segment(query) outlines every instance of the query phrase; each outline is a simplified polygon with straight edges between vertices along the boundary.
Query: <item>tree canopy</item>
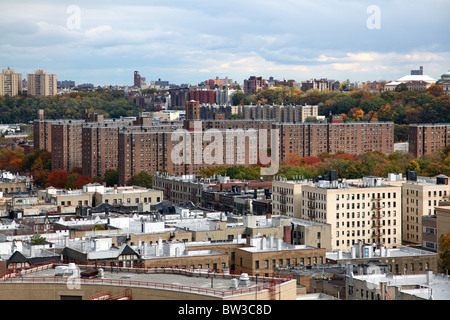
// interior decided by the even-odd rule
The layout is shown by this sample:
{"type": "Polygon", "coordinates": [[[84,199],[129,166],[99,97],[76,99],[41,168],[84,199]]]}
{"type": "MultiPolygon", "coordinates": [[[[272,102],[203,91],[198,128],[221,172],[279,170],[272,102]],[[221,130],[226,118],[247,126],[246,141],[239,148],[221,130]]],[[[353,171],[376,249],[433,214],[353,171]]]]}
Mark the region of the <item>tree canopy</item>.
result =
{"type": "Polygon", "coordinates": [[[93,112],[94,111],[104,115],[107,118],[118,118],[122,116],[137,116],[141,109],[141,107],[129,102],[121,95],[111,92],[101,91],[103,92],[80,92],[48,97],[40,96],[27,97],[21,96],[14,97],[4,96],[0,96],[0,105],[1,123],[27,123],[36,119],[38,110],[43,108],[46,119],[81,119],[85,111],[93,112]]]}
{"type": "Polygon", "coordinates": [[[285,86],[272,88],[260,91],[256,94],[245,94],[241,91],[236,92],[232,99],[233,105],[258,104],[311,104],[319,106],[319,115],[344,114],[347,121],[392,121],[396,124],[429,123],[443,123],[450,122],[450,96],[443,93],[442,87],[435,85],[431,86],[423,93],[407,89],[406,85],[399,85],[398,90],[392,91],[375,92],[364,88],[356,89],[348,92],[310,90],[303,92],[298,89],[285,86]]]}

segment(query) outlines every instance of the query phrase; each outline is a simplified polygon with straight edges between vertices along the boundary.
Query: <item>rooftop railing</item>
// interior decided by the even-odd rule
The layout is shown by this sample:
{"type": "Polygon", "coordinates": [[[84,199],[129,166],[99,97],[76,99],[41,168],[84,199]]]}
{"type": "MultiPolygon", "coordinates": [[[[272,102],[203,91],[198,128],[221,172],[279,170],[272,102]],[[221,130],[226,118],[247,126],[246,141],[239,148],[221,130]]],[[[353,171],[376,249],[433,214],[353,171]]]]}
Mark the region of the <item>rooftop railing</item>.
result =
{"type": "MultiPolygon", "coordinates": [[[[292,280],[292,275],[278,274],[273,274],[270,276],[263,276],[248,274],[250,280],[261,284],[252,286],[234,289],[224,290],[209,288],[204,288],[180,285],[154,282],[122,279],[88,278],[76,278],[80,285],[103,285],[146,288],[186,292],[196,294],[208,295],[222,298],[237,295],[257,293],[269,290],[273,290],[275,286],[292,280]]],[[[226,278],[231,279],[238,278],[241,274],[226,270],[218,270],[194,268],[178,268],[173,266],[147,267],[141,265],[134,267],[123,267],[107,265],[108,264],[77,263],[77,266],[84,269],[100,268],[114,272],[129,272],[152,274],[173,274],[202,277],[211,278],[226,278]]],[[[0,276],[0,282],[25,283],[41,283],[68,284],[68,276],[51,276],[36,277],[24,276],[27,274],[40,271],[58,266],[67,265],[61,261],[50,261],[33,265],[28,267],[12,269],[0,276]]],[[[75,279],[71,279],[72,283],[75,279]]]]}

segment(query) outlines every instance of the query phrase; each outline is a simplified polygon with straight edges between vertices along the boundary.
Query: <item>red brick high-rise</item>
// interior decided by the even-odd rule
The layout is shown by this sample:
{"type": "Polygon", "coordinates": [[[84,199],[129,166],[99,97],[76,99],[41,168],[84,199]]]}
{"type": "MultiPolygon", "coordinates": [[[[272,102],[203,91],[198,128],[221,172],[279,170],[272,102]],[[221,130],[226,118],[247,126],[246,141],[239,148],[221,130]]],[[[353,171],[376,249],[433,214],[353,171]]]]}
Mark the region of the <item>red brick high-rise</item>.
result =
{"type": "Polygon", "coordinates": [[[197,101],[201,104],[215,104],[216,102],[216,91],[214,90],[206,90],[200,89],[202,90],[190,90],[189,93],[189,99],[197,101]]]}
{"type": "Polygon", "coordinates": [[[450,145],[450,123],[442,123],[438,124],[410,124],[408,133],[409,147],[409,153],[418,158],[431,154],[436,151],[450,145]]]}

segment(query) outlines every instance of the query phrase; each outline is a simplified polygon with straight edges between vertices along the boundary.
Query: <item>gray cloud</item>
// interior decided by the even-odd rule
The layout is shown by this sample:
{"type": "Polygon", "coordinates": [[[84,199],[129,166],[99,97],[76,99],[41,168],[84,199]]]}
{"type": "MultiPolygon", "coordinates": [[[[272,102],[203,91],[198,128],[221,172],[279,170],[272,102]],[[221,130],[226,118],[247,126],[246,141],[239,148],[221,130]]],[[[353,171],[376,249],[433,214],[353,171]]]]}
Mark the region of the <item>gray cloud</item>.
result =
{"type": "Polygon", "coordinates": [[[416,1],[381,1],[331,0],[323,1],[275,0],[213,1],[196,0],[188,1],[126,1],[78,1],[80,12],[80,28],[69,28],[68,22],[71,15],[66,11],[73,1],[20,1],[1,1],[0,6],[0,61],[23,73],[27,73],[39,68],[44,68],[68,79],[92,82],[96,84],[132,84],[132,70],[138,70],[150,80],[161,78],[177,83],[187,82],[194,83],[216,76],[226,76],[241,81],[251,75],[272,76],[300,81],[314,77],[360,80],[395,79],[423,64],[429,76],[436,77],[448,69],[450,46],[447,40],[449,2],[444,0],[416,1]],[[380,7],[381,29],[369,30],[366,24],[369,15],[366,10],[371,4],[380,7]]]}

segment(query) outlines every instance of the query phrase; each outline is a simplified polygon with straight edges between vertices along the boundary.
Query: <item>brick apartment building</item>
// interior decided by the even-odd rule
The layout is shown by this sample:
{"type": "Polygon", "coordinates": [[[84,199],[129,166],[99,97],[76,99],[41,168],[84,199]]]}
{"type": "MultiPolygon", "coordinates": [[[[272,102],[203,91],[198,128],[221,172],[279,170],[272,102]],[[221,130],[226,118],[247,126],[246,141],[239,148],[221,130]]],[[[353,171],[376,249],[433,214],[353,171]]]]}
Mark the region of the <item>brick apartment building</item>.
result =
{"type": "Polygon", "coordinates": [[[51,142],[52,142],[51,135],[51,126],[54,121],[52,120],[46,120],[40,119],[33,122],[33,144],[35,150],[45,150],[51,153],[52,149],[51,142]]]}
{"type": "Polygon", "coordinates": [[[85,124],[82,128],[82,171],[83,175],[87,175],[93,177],[104,177],[106,171],[118,169],[118,155],[117,151],[118,139],[118,134],[120,130],[125,129],[131,125],[132,121],[128,119],[113,119],[118,121],[96,122],[85,124]]]}
{"type": "Polygon", "coordinates": [[[216,103],[216,91],[214,90],[206,90],[200,89],[202,90],[190,90],[189,93],[189,99],[192,100],[198,101],[199,103],[214,104],[216,103]]]}
{"type": "Polygon", "coordinates": [[[410,124],[408,133],[409,147],[409,153],[418,158],[431,154],[435,151],[439,150],[444,147],[450,145],[450,123],[443,123],[441,124],[410,124]]]}
{"type": "Polygon", "coordinates": [[[339,86],[339,82],[334,80],[329,80],[325,78],[321,78],[323,79],[313,79],[301,82],[301,86],[300,87],[303,92],[305,92],[309,90],[317,90],[321,91],[328,90],[335,90],[339,86]]]}
{"type": "Polygon", "coordinates": [[[312,156],[316,156],[323,152],[334,153],[341,151],[350,154],[356,155],[371,151],[379,151],[385,154],[393,153],[393,130],[394,124],[391,122],[355,122],[353,123],[274,123],[273,128],[279,129],[280,135],[280,151],[281,161],[287,161],[291,155],[296,155],[301,157],[312,156]]]}
{"type": "Polygon", "coordinates": [[[244,93],[249,94],[255,94],[263,88],[267,86],[267,80],[262,78],[262,77],[251,76],[249,79],[245,79],[243,85],[243,89],[244,93]]]}
{"type": "MultiPolygon", "coordinates": [[[[127,184],[133,175],[143,171],[153,174],[157,172],[165,172],[179,176],[197,173],[200,169],[212,166],[255,165],[260,161],[264,163],[259,152],[260,146],[266,150],[278,151],[280,162],[287,161],[290,156],[316,156],[322,152],[334,153],[341,151],[355,155],[370,151],[379,151],[386,154],[393,153],[393,122],[368,122],[342,123],[334,121],[327,123],[293,122],[279,122],[272,119],[245,119],[233,120],[229,119],[201,120],[201,109],[198,101],[187,101],[186,120],[160,123],[154,122],[143,114],[136,118],[104,119],[101,115],[87,114],[82,120],[45,120],[41,113],[34,123],[34,143],[37,149],[46,149],[52,152],[52,169],[71,170],[76,167],[82,168],[83,174],[103,178],[106,171],[110,169],[119,169],[120,184],[127,184]],[[190,160],[174,164],[174,156],[183,156],[190,160]],[[192,143],[188,149],[182,143],[190,137],[192,143]],[[176,129],[183,129],[184,135],[179,133],[176,129]],[[206,162],[207,156],[212,161],[206,162]]],[[[283,120],[296,119],[287,117],[283,120]]]]}
{"type": "Polygon", "coordinates": [[[67,170],[69,171],[76,167],[82,168],[82,128],[85,120],[58,120],[60,121],[53,122],[51,126],[51,144],[52,166],[52,170],[67,170]]]}

